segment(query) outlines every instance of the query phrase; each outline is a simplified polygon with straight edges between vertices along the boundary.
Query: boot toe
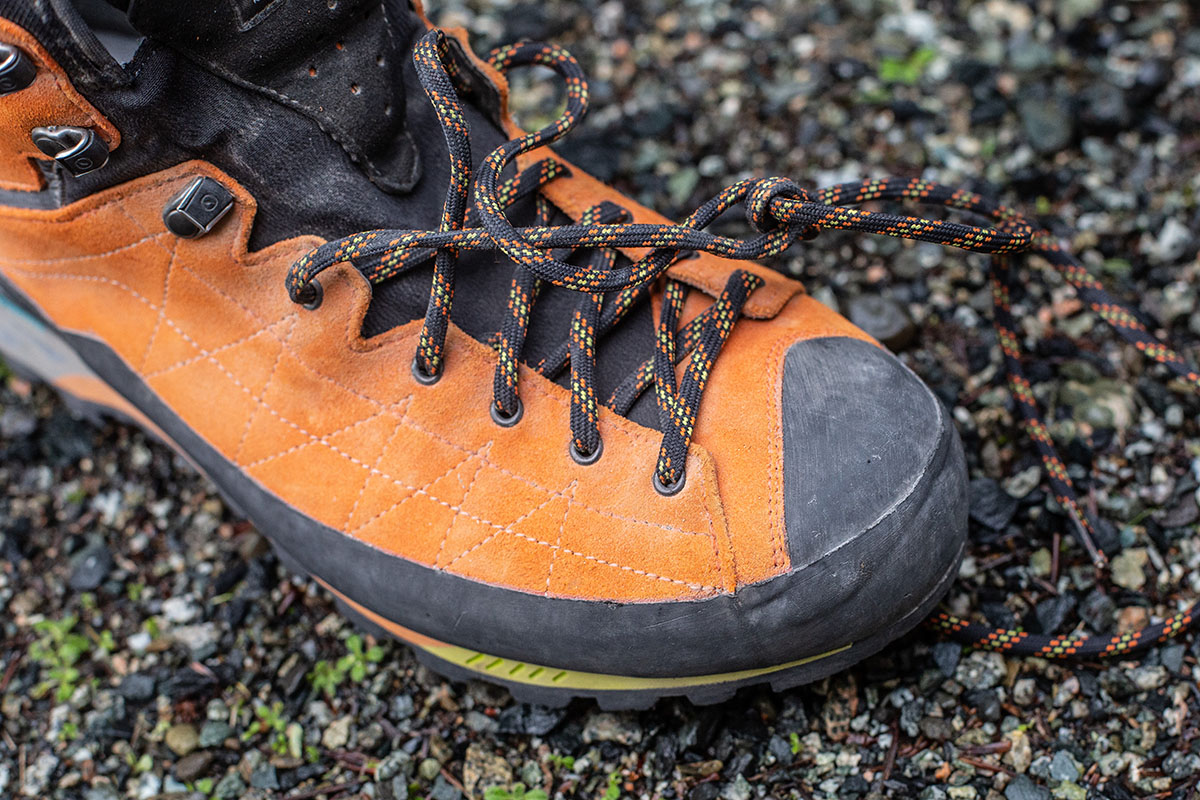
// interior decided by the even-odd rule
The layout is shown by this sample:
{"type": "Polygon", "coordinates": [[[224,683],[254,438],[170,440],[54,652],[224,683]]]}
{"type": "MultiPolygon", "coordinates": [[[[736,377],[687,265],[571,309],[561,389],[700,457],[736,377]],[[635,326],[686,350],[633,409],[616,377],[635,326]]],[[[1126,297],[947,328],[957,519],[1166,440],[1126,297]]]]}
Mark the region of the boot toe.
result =
{"type": "Polygon", "coordinates": [[[940,594],[961,557],[966,536],[967,478],[960,442],[948,413],[926,385],[891,353],[871,343],[852,338],[832,337],[797,342],[787,352],[783,378],[784,506],[791,571],[786,579],[802,599],[806,590],[826,600],[815,604],[827,609],[827,625],[845,638],[859,640],[877,634],[881,625],[899,625],[906,612],[929,603],[929,596],[940,594]]]}

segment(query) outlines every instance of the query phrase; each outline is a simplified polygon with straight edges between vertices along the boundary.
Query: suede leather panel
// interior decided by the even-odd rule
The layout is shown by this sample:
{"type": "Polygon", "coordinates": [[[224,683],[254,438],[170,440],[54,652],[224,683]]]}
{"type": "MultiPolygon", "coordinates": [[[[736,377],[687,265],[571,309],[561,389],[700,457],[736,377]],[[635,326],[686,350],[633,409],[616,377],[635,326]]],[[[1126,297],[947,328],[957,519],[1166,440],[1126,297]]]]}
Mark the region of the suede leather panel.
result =
{"type": "Polygon", "coordinates": [[[606,452],[599,463],[586,468],[568,456],[569,394],[529,369],[520,376],[526,418],[514,428],[495,427],[488,413],[494,357],[488,347],[452,327],[446,376],[432,388],[417,385],[408,370],[420,324],[416,321],[366,341],[359,335],[371,288],[348,264],[324,276],[325,302],[314,312],[292,305],[283,287],[288,265],[320,241],[309,236],[246,253],[255,201],[229,178],[210,166],[192,162],[54,210],[0,209],[0,269],[60,327],[104,340],[201,436],[276,496],[327,526],[401,557],[472,579],[547,596],[630,602],[709,598],[788,570],[782,479],[781,374],[787,348],[797,340],[830,336],[867,337],[807,295],[796,295],[773,322],[739,321],[709,381],[689,461],[687,487],[673,498],[659,496],[650,483],[660,435],[603,409],[600,422],[606,452]],[[166,201],[202,173],[220,181],[236,194],[236,209],[212,234],[197,240],[180,240],[164,230],[160,215],[166,201]]]}
{"type": "Polygon", "coordinates": [[[32,35],[10,21],[0,18],[0,41],[18,46],[38,68],[37,76],[31,85],[22,90],[0,97],[0,189],[20,191],[39,191],[45,187],[44,175],[30,159],[46,160],[45,156],[35,147],[30,137],[31,128],[42,126],[75,126],[94,128],[112,150],[120,144],[120,135],[104,116],[74,89],[66,73],[32,35]]]}

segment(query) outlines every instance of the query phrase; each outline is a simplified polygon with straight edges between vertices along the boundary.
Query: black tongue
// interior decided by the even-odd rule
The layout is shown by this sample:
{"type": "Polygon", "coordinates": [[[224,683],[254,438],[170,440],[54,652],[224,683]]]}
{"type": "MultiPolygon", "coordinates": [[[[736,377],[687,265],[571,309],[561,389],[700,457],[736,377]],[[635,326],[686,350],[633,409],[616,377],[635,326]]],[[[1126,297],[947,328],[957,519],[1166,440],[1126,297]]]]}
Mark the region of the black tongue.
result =
{"type": "Polygon", "coordinates": [[[400,3],[369,0],[133,0],[128,5],[129,22],[143,35],[174,48],[219,75],[260,92],[314,119],[382,189],[392,192],[409,191],[420,176],[415,147],[404,129],[405,97],[402,69],[418,19],[400,3]]]}

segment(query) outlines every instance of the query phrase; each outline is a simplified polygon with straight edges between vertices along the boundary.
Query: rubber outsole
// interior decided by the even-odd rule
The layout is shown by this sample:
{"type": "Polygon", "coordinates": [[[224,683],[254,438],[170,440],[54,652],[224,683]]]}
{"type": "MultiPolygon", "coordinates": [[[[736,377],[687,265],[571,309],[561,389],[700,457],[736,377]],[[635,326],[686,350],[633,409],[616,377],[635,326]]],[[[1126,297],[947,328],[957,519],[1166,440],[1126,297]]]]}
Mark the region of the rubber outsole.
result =
{"type": "MultiPolygon", "coordinates": [[[[955,577],[965,546],[963,542],[932,590],[915,602],[907,613],[866,638],[825,652],[768,668],[674,678],[649,678],[593,673],[522,662],[446,643],[409,629],[355,602],[306,569],[268,529],[262,529],[287,570],[315,579],[330,591],[342,613],[365,630],[399,640],[411,647],[421,663],[452,680],[480,679],[506,687],[518,701],[559,707],[576,698],[593,699],[604,709],[645,709],[662,697],[679,696],[699,705],[726,701],[742,688],[766,683],[778,691],[825,678],[875,653],[919,624],[945,594],[955,577]]],[[[0,350],[19,373],[53,385],[73,412],[98,423],[107,417],[139,426],[173,448],[196,467],[187,452],[87,366],[74,349],[31,309],[24,308],[20,297],[5,293],[0,282],[0,350]]],[[[238,513],[246,516],[218,483],[217,488],[238,513]]]]}

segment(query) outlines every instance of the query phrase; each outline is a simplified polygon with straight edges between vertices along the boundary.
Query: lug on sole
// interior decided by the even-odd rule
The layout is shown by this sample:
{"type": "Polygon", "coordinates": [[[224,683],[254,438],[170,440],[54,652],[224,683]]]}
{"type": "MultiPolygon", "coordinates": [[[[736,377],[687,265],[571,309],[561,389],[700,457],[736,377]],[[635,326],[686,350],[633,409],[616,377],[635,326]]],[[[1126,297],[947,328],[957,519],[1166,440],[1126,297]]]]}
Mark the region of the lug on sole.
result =
{"type": "MultiPolygon", "coordinates": [[[[263,530],[283,565],[291,572],[313,578],[331,593],[341,613],[367,632],[396,639],[412,648],[420,663],[453,680],[477,679],[505,686],[518,701],[560,707],[575,698],[595,699],[605,709],[645,709],[662,697],[680,696],[700,705],[725,701],[743,687],[765,683],[778,691],[824,678],[870,656],[920,623],[946,592],[958,571],[961,549],[933,591],[916,604],[908,614],[865,640],[843,645],[823,653],[773,667],[718,674],[665,678],[650,678],[593,673],[520,662],[442,642],[409,629],[356,603],[301,566],[275,539],[270,530],[263,530]]],[[[51,384],[74,413],[99,424],[106,417],[140,426],[191,461],[187,454],[134,406],[96,375],[58,334],[5,290],[0,282],[0,352],[16,374],[51,384]]]]}

